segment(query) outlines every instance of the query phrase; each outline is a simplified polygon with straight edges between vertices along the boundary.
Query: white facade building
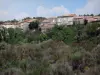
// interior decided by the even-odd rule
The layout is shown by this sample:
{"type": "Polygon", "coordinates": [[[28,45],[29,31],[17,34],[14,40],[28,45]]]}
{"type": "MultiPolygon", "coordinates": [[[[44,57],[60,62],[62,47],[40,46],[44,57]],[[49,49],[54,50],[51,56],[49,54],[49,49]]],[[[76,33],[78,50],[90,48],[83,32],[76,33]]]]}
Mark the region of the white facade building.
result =
{"type": "Polygon", "coordinates": [[[3,27],[8,29],[9,28],[15,28],[13,29],[18,28],[19,28],[23,30],[23,31],[27,31],[29,28],[29,24],[31,23],[23,22],[25,23],[21,23],[18,25],[0,25],[1,29],[3,27]]]}
{"type": "Polygon", "coordinates": [[[76,16],[78,17],[74,17],[74,24],[76,25],[80,24],[84,24],[84,18],[81,16],[76,16]]]}
{"type": "Polygon", "coordinates": [[[13,29],[17,28],[17,25],[0,25],[0,27],[9,28],[15,28],[13,29]]]}
{"type": "Polygon", "coordinates": [[[54,27],[57,22],[57,18],[50,18],[46,19],[40,23],[39,27],[40,27],[42,32],[46,32],[48,30],[52,29],[54,27]]]}
{"type": "Polygon", "coordinates": [[[23,29],[24,32],[28,30],[29,30],[29,24],[31,23],[25,22],[23,23],[22,23],[17,27],[23,29]]]}
{"type": "Polygon", "coordinates": [[[58,16],[57,20],[57,24],[60,25],[73,25],[74,17],[77,15],[73,14],[69,14],[69,15],[58,16]]]}

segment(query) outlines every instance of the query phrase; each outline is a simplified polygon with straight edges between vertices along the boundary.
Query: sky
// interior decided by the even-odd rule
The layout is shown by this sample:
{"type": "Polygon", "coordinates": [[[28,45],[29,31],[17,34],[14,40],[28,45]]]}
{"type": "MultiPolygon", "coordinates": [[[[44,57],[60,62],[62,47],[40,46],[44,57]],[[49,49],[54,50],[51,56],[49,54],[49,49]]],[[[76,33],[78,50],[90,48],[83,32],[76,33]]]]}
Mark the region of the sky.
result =
{"type": "Polygon", "coordinates": [[[81,14],[81,15],[84,14],[99,14],[100,12],[100,0],[0,0],[0,20],[4,20],[19,19],[17,20],[27,17],[48,17],[61,16],[59,15],[74,13],[78,15],[81,14]]]}

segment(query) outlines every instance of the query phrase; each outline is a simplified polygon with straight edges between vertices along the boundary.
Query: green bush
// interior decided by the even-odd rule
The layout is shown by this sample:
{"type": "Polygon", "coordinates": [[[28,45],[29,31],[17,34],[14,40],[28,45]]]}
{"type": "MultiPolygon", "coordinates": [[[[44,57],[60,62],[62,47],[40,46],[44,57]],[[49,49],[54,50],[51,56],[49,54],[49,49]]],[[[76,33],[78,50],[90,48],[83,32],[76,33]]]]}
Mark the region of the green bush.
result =
{"type": "Polygon", "coordinates": [[[100,58],[99,60],[100,56],[100,45],[96,45],[98,46],[96,47],[92,50],[92,54],[95,62],[95,64],[100,64],[100,58]]]}
{"type": "Polygon", "coordinates": [[[37,40],[41,42],[48,40],[50,38],[45,34],[41,33],[39,36],[38,38],[37,36],[37,40]]]}
{"type": "Polygon", "coordinates": [[[82,75],[100,75],[100,65],[97,66],[93,67],[92,67],[86,72],[82,75]]]}
{"type": "Polygon", "coordinates": [[[15,29],[11,28],[5,29],[7,28],[4,28],[0,29],[0,41],[4,41],[11,44],[16,44],[22,42],[26,42],[28,41],[23,39],[26,39],[25,36],[24,32],[20,29],[18,28],[15,29]]]}
{"type": "MultiPolygon", "coordinates": [[[[87,26],[87,30],[86,31],[89,37],[97,36],[97,30],[99,26],[100,28],[100,24],[96,23],[92,23],[94,24],[88,24],[87,26]]],[[[99,32],[99,34],[100,34],[100,33],[99,32]]]]}
{"type": "Polygon", "coordinates": [[[8,68],[8,69],[3,71],[1,74],[2,75],[25,75],[23,71],[19,68],[8,68]]]}
{"type": "Polygon", "coordinates": [[[71,68],[71,66],[67,63],[69,62],[63,62],[62,60],[62,62],[54,64],[52,64],[51,69],[51,75],[74,75],[74,73],[71,68]]]}
{"type": "Polygon", "coordinates": [[[74,37],[75,36],[75,32],[74,32],[73,28],[61,26],[56,25],[55,27],[51,29],[51,31],[47,33],[48,37],[54,40],[61,41],[62,41],[68,44],[69,43],[73,42],[74,40],[73,36],[74,37]]]}
{"type": "Polygon", "coordinates": [[[82,56],[81,52],[76,52],[72,54],[71,59],[74,60],[79,60],[83,57],[82,56]]]}

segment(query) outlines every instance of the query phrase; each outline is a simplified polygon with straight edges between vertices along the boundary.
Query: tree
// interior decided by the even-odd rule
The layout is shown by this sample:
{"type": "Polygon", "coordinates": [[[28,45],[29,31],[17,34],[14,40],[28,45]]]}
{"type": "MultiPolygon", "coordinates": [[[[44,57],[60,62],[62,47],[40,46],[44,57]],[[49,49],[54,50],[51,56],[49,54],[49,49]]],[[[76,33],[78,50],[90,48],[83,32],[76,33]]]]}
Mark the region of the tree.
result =
{"type": "Polygon", "coordinates": [[[89,20],[84,19],[84,25],[87,25],[88,21],[89,20]]]}
{"type": "Polygon", "coordinates": [[[23,41],[25,38],[24,34],[22,30],[18,28],[15,29],[11,28],[5,29],[7,28],[1,28],[0,31],[0,42],[3,41],[8,43],[13,44],[21,42],[23,42],[23,41]]]}
{"type": "Polygon", "coordinates": [[[12,28],[8,28],[8,30],[7,30],[9,35],[8,38],[6,42],[10,43],[11,44],[18,43],[24,40],[25,36],[24,38],[24,34],[22,30],[18,28],[14,29],[12,28]]]}
{"type": "Polygon", "coordinates": [[[1,21],[0,20],[0,24],[3,24],[5,22],[1,21]]]}
{"type": "Polygon", "coordinates": [[[90,16],[88,13],[87,16],[90,16]]]}
{"type": "Polygon", "coordinates": [[[39,22],[37,21],[33,22],[35,21],[31,22],[29,25],[29,29],[31,30],[36,29],[38,29],[39,25],[39,22]]]}
{"type": "Polygon", "coordinates": [[[47,35],[42,33],[41,33],[38,38],[38,40],[42,42],[43,41],[45,41],[49,39],[47,35]]]}
{"type": "Polygon", "coordinates": [[[48,37],[54,40],[58,41],[62,41],[66,43],[70,43],[73,42],[74,38],[73,37],[75,36],[74,33],[73,29],[72,29],[69,27],[60,26],[56,25],[55,27],[51,29],[51,31],[47,33],[48,37]]]}
{"type": "Polygon", "coordinates": [[[100,16],[100,14],[96,15],[99,16],[100,16]]]}
{"type": "Polygon", "coordinates": [[[42,31],[40,27],[39,30],[40,31],[42,31]]]}
{"type": "Polygon", "coordinates": [[[100,35],[99,34],[99,30],[98,29],[100,26],[100,24],[96,23],[91,24],[87,25],[86,31],[88,36],[91,36],[89,37],[94,36],[100,35]]]}
{"type": "Polygon", "coordinates": [[[86,16],[86,14],[83,15],[86,16]]]}
{"type": "Polygon", "coordinates": [[[83,25],[77,25],[76,28],[76,34],[75,38],[78,44],[79,42],[80,44],[80,42],[82,39],[82,31],[84,27],[83,25]]]}
{"type": "Polygon", "coordinates": [[[94,16],[94,14],[91,14],[91,16],[94,16]]]}
{"type": "Polygon", "coordinates": [[[5,28],[1,28],[0,31],[0,42],[3,41],[7,41],[8,35],[7,29],[5,28]]]}
{"type": "Polygon", "coordinates": [[[15,23],[19,21],[15,19],[14,19],[10,21],[13,23],[15,23]]]}
{"type": "Polygon", "coordinates": [[[31,17],[27,17],[22,20],[31,19],[31,17]]]}

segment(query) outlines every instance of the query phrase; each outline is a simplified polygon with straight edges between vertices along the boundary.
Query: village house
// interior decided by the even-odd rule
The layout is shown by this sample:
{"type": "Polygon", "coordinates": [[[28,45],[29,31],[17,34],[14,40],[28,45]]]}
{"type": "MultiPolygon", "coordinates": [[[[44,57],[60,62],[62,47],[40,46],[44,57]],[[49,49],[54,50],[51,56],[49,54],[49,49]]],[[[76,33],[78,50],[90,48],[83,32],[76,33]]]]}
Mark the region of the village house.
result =
{"type": "Polygon", "coordinates": [[[100,20],[100,17],[96,16],[81,16],[82,18],[87,20],[88,22],[89,23],[94,22],[100,20]]]}
{"type": "Polygon", "coordinates": [[[94,16],[94,20],[95,19],[98,21],[100,21],[100,16],[94,16]]]}
{"type": "Polygon", "coordinates": [[[7,21],[3,23],[0,25],[0,27],[9,28],[15,28],[13,29],[17,28],[18,22],[13,22],[7,21]]]}
{"type": "Polygon", "coordinates": [[[69,15],[58,16],[57,19],[57,24],[60,25],[73,25],[74,17],[77,15],[75,14],[67,14],[69,15]]]}
{"type": "Polygon", "coordinates": [[[24,22],[28,22],[29,23],[37,20],[38,19],[34,19],[30,18],[31,19],[25,19],[21,21],[24,22]]]}
{"type": "Polygon", "coordinates": [[[2,22],[0,23],[0,27],[11,28],[21,28],[24,32],[28,30],[29,30],[29,26],[30,22],[37,21],[38,20],[40,22],[39,27],[39,29],[40,27],[42,32],[46,32],[46,31],[51,29],[56,25],[54,24],[59,25],[63,25],[67,26],[80,24],[84,24],[84,22],[85,18],[88,22],[88,23],[95,22],[99,21],[100,23],[100,16],[78,16],[75,14],[66,14],[68,15],[64,15],[56,17],[44,18],[40,17],[34,18],[26,18],[22,20],[19,21],[15,20],[2,22]]]}
{"type": "Polygon", "coordinates": [[[36,19],[31,19],[33,18],[29,19],[26,19],[18,21],[19,22],[6,21],[0,25],[0,27],[11,28],[15,28],[13,29],[18,28],[19,28],[23,30],[24,32],[28,30],[29,30],[29,26],[30,22],[36,21],[36,19]]]}
{"type": "Polygon", "coordinates": [[[100,21],[100,17],[98,16],[78,16],[74,17],[74,23],[77,24],[84,24],[84,20],[86,19],[88,23],[99,21],[100,21]]]}
{"type": "Polygon", "coordinates": [[[8,21],[4,21],[4,22],[0,24],[0,27],[11,28],[17,28],[19,23],[18,22],[18,21],[14,19],[15,20],[8,21]]]}
{"type": "Polygon", "coordinates": [[[51,17],[53,18],[48,18],[42,21],[39,26],[40,27],[42,32],[47,32],[45,31],[49,30],[54,27],[54,26],[57,22],[57,18],[55,17],[51,17]]]}
{"type": "Polygon", "coordinates": [[[0,25],[0,27],[9,28],[15,28],[13,29],[17,28],[17,25],[0,25]]]}
{"type": "Polygon", "coordinates": [[[21,20],[23,21],[19,23],[18,28],[20,28],[25,32],[29,30],[29,24],[34,21],[36,21],[36,19],[24,19],[26,20],[21,20]]]}
{"type": "Polygon", "coordinates": [[[92,16],[84,16],[84,20],[85,18],[88,22],[89,23],[94,22],[92,21],[96,21],[96,19],[92,16]]]}
{"type": "Polygon", "coordinates": [[[74,18],[74,25],[80,24],[84,24],[84,18],[81,16],[77,16],[75,17],[74,18]]]}

